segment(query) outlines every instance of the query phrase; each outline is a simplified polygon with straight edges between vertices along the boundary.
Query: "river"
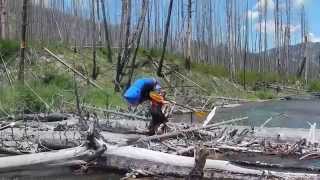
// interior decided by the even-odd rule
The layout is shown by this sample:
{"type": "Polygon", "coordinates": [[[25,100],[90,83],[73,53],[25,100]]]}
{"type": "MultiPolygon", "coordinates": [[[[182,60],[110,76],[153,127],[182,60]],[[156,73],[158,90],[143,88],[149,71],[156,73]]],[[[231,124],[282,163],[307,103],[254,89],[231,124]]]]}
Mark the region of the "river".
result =
{"type": "Polygon", "coordinates": [[[240,125],[259,126],[271,117],[273,118],[264,126],[267,127],[276,127],[299,128],[310,128],[308,123],[317,123],[318,126],[320,122],[320,99],[313,98],[303,99],[288,100],[280,100],[270,101],[259,103],[250,103],[244,104],[240,106],[232,108],[219,108],[216,115],[213,120],[225,120],[247,116],[250,118],[240,123],[242,124],[240,125]]]}

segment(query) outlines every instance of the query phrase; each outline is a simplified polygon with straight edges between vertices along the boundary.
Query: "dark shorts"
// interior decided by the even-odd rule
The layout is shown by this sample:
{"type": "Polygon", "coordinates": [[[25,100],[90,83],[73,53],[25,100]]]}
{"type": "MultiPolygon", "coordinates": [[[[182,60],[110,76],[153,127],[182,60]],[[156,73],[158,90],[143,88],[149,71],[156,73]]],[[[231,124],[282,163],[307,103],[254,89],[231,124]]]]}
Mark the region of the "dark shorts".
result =
{"type": "Polygon", "coordinates": [[[155,134],[156,129],[158,128],[160,124],[165,123],[167,122],[167,118],[165,116],[162,112],[161,107],[161,105],[155,105],[157,106],[152,106],[151,109],[151,113],[152,119],[149,126],[149,134],[151,135],[155,134]]]}

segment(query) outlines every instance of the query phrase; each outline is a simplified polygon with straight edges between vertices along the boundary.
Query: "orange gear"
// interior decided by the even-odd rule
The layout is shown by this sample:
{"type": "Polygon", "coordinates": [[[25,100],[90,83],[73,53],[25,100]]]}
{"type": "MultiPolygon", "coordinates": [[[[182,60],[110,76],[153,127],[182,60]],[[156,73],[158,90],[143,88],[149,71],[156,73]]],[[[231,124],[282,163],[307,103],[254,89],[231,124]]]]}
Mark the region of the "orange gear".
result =
{"type": "Polygon", "coordinates": [[[152,91],[152,92],[149,93],[149,98],[150,96],[151,100],[156,102],[159,103],[163,104],[165,101],[163,96],[157,93],[152,91]]]}

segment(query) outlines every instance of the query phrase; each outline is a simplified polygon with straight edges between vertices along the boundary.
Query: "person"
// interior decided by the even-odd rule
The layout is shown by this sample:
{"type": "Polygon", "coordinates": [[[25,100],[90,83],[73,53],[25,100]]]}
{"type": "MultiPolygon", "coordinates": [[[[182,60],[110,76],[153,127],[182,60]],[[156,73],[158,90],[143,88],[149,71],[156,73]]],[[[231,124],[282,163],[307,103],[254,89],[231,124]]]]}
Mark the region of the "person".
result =
{"type": "Polygon", "coordinates": [[[128,104],[132,106],[136,106],[148,100],[151,101],[151,106],[150,111],[152,118],[152,119],[148,127],[148,135],[153,135],[156,133],[157,129],[161,124],[166,122],[168,120],[162,111],[162,108],[165,102],[163,96],[164,94],[161,88],[160,84],[158,80],[154,78],[142,78],[137,80],[126,90],[126,91],[123,96],[128,103],[128,104]],[[152,96],[152,94],[154,95],[156,96],[152,96]]]}
{"type": "MultiPolygon", "coordinates": [[[[150,135],[154,135],[157,131],[159,127],[161,124],[165,124],[168,120],[167,121],[167,117],[164,113],[166,107],[164,105],[166,104],[165,97],[165,91],[162,91],[162,89],[159,93],[155,92],[150,92],[151,103],[151,107],[150,112],[151,112],[152,120],[150,123],[148,128],[149,130],[148,134],[150,135]]],[[[165,128],[165,127],[166,126],[162,127],[165,128]]]]}

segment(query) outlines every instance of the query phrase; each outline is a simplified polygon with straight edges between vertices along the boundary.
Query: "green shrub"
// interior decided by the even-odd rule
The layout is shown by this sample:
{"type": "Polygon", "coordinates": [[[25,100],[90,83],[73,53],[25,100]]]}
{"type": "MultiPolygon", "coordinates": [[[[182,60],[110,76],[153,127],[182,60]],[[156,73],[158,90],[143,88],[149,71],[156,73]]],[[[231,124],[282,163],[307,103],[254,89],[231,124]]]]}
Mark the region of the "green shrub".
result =
{"type": "Polygon", "coordinates": [[[315,92],[320,92],[320,81],[318,80],[314,80],[310,82],[308,86],[308,90],[315,92]]]}
{"type": "Polygon", "coordinates": [[[19,48],[19,43],[17,41],[7,40],[0,40],[0,50],[1,54],[4,58],[5,59],[13,55],[18,52],[19,48]]]}
{"type": "Polygon", "coordinates": [[[256,95],[259,99],[273,99],[275,97],[273,93],[271,92],[273,91],[258,91],[257,90],[256,95]]]}
{"type": "Polygon", "coordinates": [[[72,77],[68,74],[57,74],[53,72],[46,72],[43,78],[42,79],[42,83],[46,85],[54,85],[62,89],[70,89],[74,87],[73,81],[72,77]]]}

